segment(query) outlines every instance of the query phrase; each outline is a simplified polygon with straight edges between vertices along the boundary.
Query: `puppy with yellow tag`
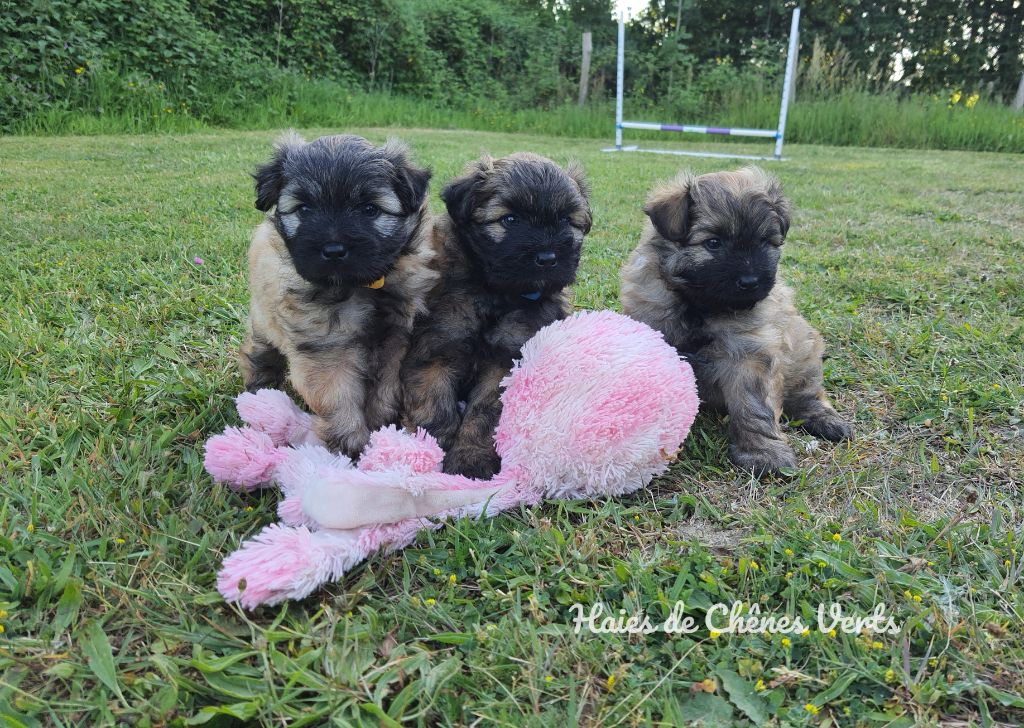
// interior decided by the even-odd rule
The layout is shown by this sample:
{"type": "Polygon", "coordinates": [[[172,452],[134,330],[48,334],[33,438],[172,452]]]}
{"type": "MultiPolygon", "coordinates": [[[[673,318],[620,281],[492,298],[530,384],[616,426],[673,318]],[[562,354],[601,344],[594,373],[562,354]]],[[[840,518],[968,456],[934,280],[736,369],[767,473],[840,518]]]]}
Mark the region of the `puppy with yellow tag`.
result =
{"type": "Polygon", "coordinates": [[[429,265],[433,254],[429,241],[432,222],[425,203],[430,172],[413,164],[405,145],[392,140],[379,147],[358,136],[343,135],[324,137],[309,143],[290,133],[277,142],[272,159],[255,173],[256,207],[268,214],[254,233],[249,251],[250,294],[249,330],[239,356],[246,389],[278,388],[286,377],[316,416],[317,433],[331,449],[356,458],[374,430],[398,421],[401,397],[399,369],[407,350],[415,316],[424,311],[425,296],[438,276],[429,265]]]}

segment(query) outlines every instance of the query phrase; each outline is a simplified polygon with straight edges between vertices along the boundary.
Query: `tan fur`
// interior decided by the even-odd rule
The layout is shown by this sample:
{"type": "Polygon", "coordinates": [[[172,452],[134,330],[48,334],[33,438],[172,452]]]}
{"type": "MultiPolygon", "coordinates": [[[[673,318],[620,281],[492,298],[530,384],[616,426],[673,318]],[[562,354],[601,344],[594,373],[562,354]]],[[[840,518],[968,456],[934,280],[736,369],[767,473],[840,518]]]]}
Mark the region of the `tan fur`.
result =
{"type": "MultiPolygon", "coordinates": [[[[794,306],[792,289],[778,282],[766,297],[749,309],[700,314],[687,304],[665,269],[667,260],[698,265],[710,254],[696,246],[681,247],[679,241],[690,230],[701,226],[700,215],[708,213],[698,204],[687,204],[686,196],[697,178],[683,174],[671,183],[654,190],[645,209],[650,214],[660,212],[660,227],[677,239],[669,240],[649,221],[638,245],[622,268],[620,298],[624,312],[662,332],[668,342],[689,358],[697,375],[699,392],[703,405],[729,412],[730,456],[738,466],[760,472],[795,466],[796,461],[777,422],[784,411],[812,433],[832,440],[850,436],[850,430],[830,405],[822,387],[822,359],[825,344],[817,331],[802,317],[794,306]]],[[[736,192],[751,189],[760,190],[775,182],[768,177],[743,171],[738,173],[717,173],[705,176],[736,192]]],[[[717,200],[718,214],[729,206],[717,200]]]]}

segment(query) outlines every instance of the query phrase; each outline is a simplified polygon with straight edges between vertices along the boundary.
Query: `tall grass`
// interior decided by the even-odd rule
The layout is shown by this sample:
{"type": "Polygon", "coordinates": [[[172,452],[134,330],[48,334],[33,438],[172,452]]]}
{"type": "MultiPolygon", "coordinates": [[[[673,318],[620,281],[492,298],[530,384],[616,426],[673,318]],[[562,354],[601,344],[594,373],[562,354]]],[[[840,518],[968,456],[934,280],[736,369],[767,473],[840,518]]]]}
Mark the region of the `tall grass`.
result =
{"type": "MultiPolygon", "coordinates": [[[[306,79],[282,72],[259,98],[248,88],[204,89],[202,102],[174,97],[163,85],[101,67],[92,67],[63,105],[29,115],[12,126],[14,134],[95,134],[183,132],[212,127],[256,129],[295,126],[345,127],[358,126],[443,128],[532,133],[582,138],[611,139],[614,132],[614,104],[609,100],[599,100],[583,108],[574,105],[524,109],[505,108],[481,98],[453,107],[414,98],[353,90],[331,81],[306,79]]],[[[986,99],[976,100],[969,109],[964,103],[951,104],[947,98],[901,95],[892,88],[872,88],[856,82],[857,74],[844,69],[845,84],[838,83],[821,68],[842,68],[841,59],[816,51],[797,82],[798,98],[790,109],[786,137],[789,142],[846,146],[955,149],[1024,153],[1024,116],[986,99]]],[[[772,84],[758,80],[706,95],[702,108],[688,111],[685,118],[640,99],[626,99],[626,118],[663,122],[774,128],[778,117],[778,95],[772,84]]],[[[664,133],[626,131],[627,140],[665,140],[664,133]]]]}

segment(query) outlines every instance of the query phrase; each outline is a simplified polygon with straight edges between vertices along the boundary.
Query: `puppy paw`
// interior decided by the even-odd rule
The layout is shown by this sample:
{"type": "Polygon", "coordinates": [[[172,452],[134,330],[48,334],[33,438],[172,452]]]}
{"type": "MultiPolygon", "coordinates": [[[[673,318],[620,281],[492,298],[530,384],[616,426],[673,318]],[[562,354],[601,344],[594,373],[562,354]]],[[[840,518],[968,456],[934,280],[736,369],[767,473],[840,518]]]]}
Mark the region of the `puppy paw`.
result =
{"type": "Polygon", "coordinates": [[[480,480],[489,480],[501,467],[501,459],[493,449],[473,448],[456,448],[446,454],[443,463],[443,472],[450,474],[457,474],[480,480]]]}
{"type": "Polygon", "coordinates": [[[853,435],[853,428],[835,412],[824,412],[818,415],[806,418],[801,427],[809,433],[817,437],[833,442],[837,442],[851,439],[853,435]]]}
{"type": "Polygon", "coordinates": [[[370,434],[368,428],[358,428],[354,430],[341,431],[329,423],[321,421],[316,429],[326,448],[332,452],[340,453],[355,461],[369,442],[370,434]]]}
{"type": "Polygon", "coordinates": [[[781,442],[770,441],[762,446],[755,449],[742,449],[735,445],[730,445],[729,456],[736,468],[744,472],[751,472],[758,477],[768,474],[781,474],[782,469],[794,469],[797,465],[796,456],[788,446],[781,442]]]}

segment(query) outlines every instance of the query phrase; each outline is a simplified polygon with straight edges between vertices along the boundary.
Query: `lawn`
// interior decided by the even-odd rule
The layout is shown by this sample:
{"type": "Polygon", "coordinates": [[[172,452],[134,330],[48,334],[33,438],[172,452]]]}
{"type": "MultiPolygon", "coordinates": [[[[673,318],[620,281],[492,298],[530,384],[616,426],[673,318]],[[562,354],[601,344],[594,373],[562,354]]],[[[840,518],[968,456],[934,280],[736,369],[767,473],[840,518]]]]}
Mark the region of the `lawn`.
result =
{"type": "MultiPolygon", "coordinates": [[[[396,555],[376,557],[307,601],[245,613],[219,599],[213,579],[223,557],[274,516],[276,494],[239,495],[213,483],[200,466],[203,440],[236,420],[231,399],[242,385],[234,360],[247,302],[243,252],[258,219],[248,172],[267,155],[272,133],[217,132],[177,136],[0,138],[0,197],[7,220],[0,232],[0,458],[0,726],[172,725],[675,725],[701,717],[708,726],[752,723],[904,726],[950,721],[1015,724],[1024,720],[1024,521],[1021,481],[1024,470],[1024,162],[1015,155],[787,146],[790,162],[768,164],[781,178],[797,209],[781,267],[804,311],[829,342],[825,387],[858,431],[854,442],[834,447],[792,430],[801,465],[794,478],[753,481],[729,468],[721,418],[703,413],[671,473],[638,495],[609,502],[555,503],[486,520],[451,523],[396,555]],[[572,603],[598,603],[663,620],[678,599],[698,621],[712,602],[758,604],[764,613],[800,615],[813,626],[807,635],[719,634],[574,634],[572,603]],[[833,602],[860,616],[882,603],[902,628],[898,635],[823,633],[813,627],[816,605],[833,602]]],[[[672,156],[602,154],[594,140],[409,129],[399,133],[435,171],[434,192],[473,155],[521,150],[582,159],[592,181],[594,222],[575,292],[578,308],[616,307],[617,269],[641,231],[644,193],[682,163],[672,156]]],[[[681,161],[699,172],[723,168],[721,159],[681,161]]]]}

